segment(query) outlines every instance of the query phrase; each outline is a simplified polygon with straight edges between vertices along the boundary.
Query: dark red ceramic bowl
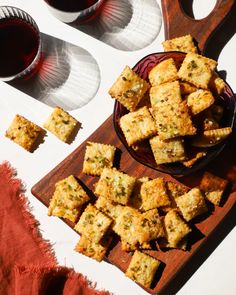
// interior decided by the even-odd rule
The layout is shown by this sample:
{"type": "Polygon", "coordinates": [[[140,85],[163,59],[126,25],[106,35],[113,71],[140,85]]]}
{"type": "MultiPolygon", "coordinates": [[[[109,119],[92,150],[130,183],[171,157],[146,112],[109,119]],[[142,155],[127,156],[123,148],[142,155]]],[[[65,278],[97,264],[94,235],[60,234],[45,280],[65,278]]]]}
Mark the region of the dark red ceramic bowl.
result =
{"type": "MultiPolygon", "coordinates": [[[[216,158],[223,149],[227,143],[228,139],[212,147],[207,148],[207,155],[199,160],[190,168],[186,167],[181,163],[179,162],[167,164],[157,165],[155,161],[148,141],[144,141],[138,145],[138,149],[136,150],[128,146],[127,142],[119,125],[120,118],[128,112],[117,100],[115,103],[113,115],[113,121],[115,130],[119,138],[131,156],[137,161],[144,165],[156,170],[176,176],[183,176],[194,172],[204,167],[215,158],[216,158]]],[[[134,66],[133,70],[142,78],[148,81],[148,73],[155,65],[168,58],[173,58],[178,67],[180,66],[186,54],[179,52],[163,52],[161,53],[154,53],[147,56],[142,59],[134,66]]],[[[231,127],[233,128],[236,110],[236,99],[232,90],[229,85],[225,81],[225,87],[223,92],[219,99],[219,103],[224,107],[224,113],[221,125],[223,127],[231,127]]]]}

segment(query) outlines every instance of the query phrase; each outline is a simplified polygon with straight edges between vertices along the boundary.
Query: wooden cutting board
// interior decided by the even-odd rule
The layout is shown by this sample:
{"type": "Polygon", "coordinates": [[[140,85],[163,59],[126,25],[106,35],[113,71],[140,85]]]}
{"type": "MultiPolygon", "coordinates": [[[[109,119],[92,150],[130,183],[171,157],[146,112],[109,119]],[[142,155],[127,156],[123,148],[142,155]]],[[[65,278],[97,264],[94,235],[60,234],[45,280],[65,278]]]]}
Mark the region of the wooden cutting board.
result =
{"type": "MultiPolygon", "coordinates": [[[[235,209],[236,195],[235,191],[236,185],[236,159],[232,148],[236,146],[236,140],[232,138],[220,156],[216,159],[204,170],[189,176],[180,179],[180,181],[190,187],[198,185],[202,174],[206,170],[210,171],[217,175],[231,180],[232,184],[231,194],[227,196],[222,207],[218,207],[212,210],[205,219],[199,219],[195,224],[195,229],[190,236],[190,242],[191,248],[187,251],[175,250],[175,249],[164,252],[160,251],[144,251],[163,262],[161,269],[154,280],[152,288],[146,290],[152,294],[158,294],[162,293],[167,294],[174,283],[183,273],[187,266],[196,265],[196,255],[203,253],[209,245],[211,237],[214,237],[214,232],[221,230],[220,226],[223,220],[227,220],[226,216],[235,209]]],[[[121,170],[129,174],[138,178],[144,176],[148,176],[152,178],[162,176],[167,180],[178,181],[168,175],[155,171],[136,162],[127,152],[114,131],[112,116],[110,116],[92,135],[64,160],[59,164],[36,184],[32,187],[32,194],[47,206],[54,190],[54,186],[57,181],[66,177],[72,174],[80,179],[87,189],[88,193],[92,196],[93,187],[94,183],[98,181],[98,177],[87,176],[82,173],[82,167],[86,144],[87,140],[115,145],[119,151],[116,166],[121,170]]],[[[215,29],[222,21],[225,17],[234,3],[234,0],[224,1],[218,0],[215,8],[209,16],[203,20],[197,21],[193,20],[185,15],[178,0],[163,0],[162,5],[165,28],[165,33],[166,39],[180,36],[186,34],[192,34],[198,42],[200,49],[204,50],[207,41],[215,29]]],[[[111,248],[107,256],[107,261],[113,264],[125,272],[132,256],[122,250],[119,240],[111,248]]],[[[70,222],[65,221],[69,226],[73,228],[74,224],[70,222]]],[[[189,276],[191,272],[188,268],[189,276]]],[[[178,291],[172,291],[172,294],[178,291]]],[[[185,274],[184,278],[188,278],[185,274]]]]}

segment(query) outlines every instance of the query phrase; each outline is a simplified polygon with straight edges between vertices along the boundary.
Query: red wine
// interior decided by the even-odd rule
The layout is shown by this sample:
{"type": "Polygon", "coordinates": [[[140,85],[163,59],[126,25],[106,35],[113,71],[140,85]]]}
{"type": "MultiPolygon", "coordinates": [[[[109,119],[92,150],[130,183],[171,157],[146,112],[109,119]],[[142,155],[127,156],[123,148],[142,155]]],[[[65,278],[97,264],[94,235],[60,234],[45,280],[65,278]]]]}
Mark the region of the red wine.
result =
{"type": "Polygon", "coordinates": [[[25,70],[32,62],[36,56],[38,51],[39,45],[39,38],[38,34],[34,28],[30,24],[23,20],[15,18],[0,19],[0,38],[1,42],[0,47],[0,77],[8,77],[13,76],[25,70]]]}
{"type": "Polygon", "coordinates": [[[73,12],[77,12],[85,9],[88,8],[97,2],[99,0],[46,0],[49,4],[55,8],[56,8],[63,11],[73,12]]]}

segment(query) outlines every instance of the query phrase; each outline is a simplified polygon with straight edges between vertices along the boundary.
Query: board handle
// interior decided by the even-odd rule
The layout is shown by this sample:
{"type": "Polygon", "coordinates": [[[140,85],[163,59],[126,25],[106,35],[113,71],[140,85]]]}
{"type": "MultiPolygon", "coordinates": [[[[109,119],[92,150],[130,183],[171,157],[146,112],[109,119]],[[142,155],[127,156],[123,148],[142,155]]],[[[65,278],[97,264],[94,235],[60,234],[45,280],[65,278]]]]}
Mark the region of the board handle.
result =
{"type": "Polygon", "coordinates": [[[209,15],[204,18],[197,20],[189,16],[185,13],[181,4],[181,0],[162,0],[162,9],[164,22],[165,38],[166,40],[169,39],[182,36],[187,34],[191,34],[198,43],[198,47],[203,54],[207,43],[207,42],[212,34],[215,30],[223,21],[230,11],[232,7],[236,0],[217,0],[216,4],[214,8],[209,15]]]}

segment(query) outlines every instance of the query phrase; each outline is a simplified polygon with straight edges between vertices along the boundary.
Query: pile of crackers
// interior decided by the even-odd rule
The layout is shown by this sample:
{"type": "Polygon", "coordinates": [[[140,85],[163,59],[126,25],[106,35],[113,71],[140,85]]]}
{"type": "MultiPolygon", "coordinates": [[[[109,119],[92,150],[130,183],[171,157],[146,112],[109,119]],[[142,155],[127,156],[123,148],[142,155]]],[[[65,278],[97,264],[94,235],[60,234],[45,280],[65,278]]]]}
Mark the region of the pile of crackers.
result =
{"type": "Polygon", "coordinates": [[[147,81],[138,76],[134,71],[127,66],[109,90],[109,94],[125,107],[129,112],[120,118],[119,124],[128,145],[137,149],[140,142],[149,141],[153,156],[157,165],[169,163],[180,162],[187,167],[192,167],[198,160],[207,154],[207,148],[217,144],[226,138],[232,131],[232,127],[221,127],[224,110],[219,98],[224,90],[225,84],[223,80],[216,74],[215,69],[218,62],[199,54],[191,36],[188,35],[163,42],[164,51],[182,51],[187,53],[181,65],[177,66],[173,58],[167,58],[156,65],[150,70],[147,81]]]}
{"type": "Polygon", "coordinates": [[[180,183],[168,181],[161,177],[153,179],[144,176],[138,179],[113,167],[116,151],[116,147],[107,144],[94,142],[87,142],[83,165],[83,173],[93,176],[100,176],[94,188],[95,200],[88,196],[87,190],[78,178],[71,175],[57,182],[50,203],[48,214],[68,219],[75,223],[74,229],[80,234],[80,239],[75,248],[76,251],[96,260],[101,261],[108,251],[115,234],[120,238],[122,250],[133,253],[130,263],[126,271],[126,276],[147,288],[151,287],[152,283],[161,261],[143,252],[145,250],[179,249],[184,250],[188,249],[188,236],[191,232],[194,220],[208,211],[209,202],[219,206],[228,182],[209,173],[205,173],[199,186],[191,189],[180,183]]]}

